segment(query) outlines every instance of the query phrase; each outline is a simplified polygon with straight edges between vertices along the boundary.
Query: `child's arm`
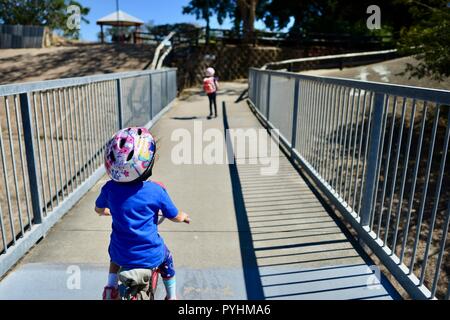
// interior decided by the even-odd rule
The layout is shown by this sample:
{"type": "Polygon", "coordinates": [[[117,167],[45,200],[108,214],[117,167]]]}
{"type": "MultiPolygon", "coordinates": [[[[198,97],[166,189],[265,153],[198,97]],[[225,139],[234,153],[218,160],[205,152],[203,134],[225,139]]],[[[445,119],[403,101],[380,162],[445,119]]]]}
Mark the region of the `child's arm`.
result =
{"type": "Polygon", "coordinates": [[[100,216],[111,216],[110,212],[106,194],[107,194],[107,185],[105,184],[101,189],[100,195],[98,197],[95,202],[95,212],[100,216]]]}
{"type": "Polygon", "coordinates": [[[97,212],[99,216],[109,216],[111,215],[110,212],[109,208],[101,208],[95,207],[95,212],[97,212]]]}
{"type": "Polygon", "coordinates": [[[184,222],[189,224],[190,222],[190,218],[188,214],[182,211],[179,211],[176,217],[171,219],[170,220],[174,222],[184,222]]]}

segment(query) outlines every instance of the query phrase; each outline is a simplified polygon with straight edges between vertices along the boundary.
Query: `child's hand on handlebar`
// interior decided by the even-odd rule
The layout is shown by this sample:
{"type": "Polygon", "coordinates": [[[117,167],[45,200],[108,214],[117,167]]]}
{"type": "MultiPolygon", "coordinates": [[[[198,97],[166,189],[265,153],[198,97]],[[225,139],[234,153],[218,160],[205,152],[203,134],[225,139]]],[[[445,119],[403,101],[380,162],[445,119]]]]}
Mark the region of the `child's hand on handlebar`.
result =
{"type": "Polygon", "coordinates": [[[95,208],[95,210],[99,216],[110,216],[111,214],[109,208],[95,208]]]}
{"type": "Polygon", "coordinates": [[[184,212],[180,211],[176,217],[172,219],[171,220],[175,222],[184,222],[189,224],[191,220],[190,219],[188,214],[184,212]]]}

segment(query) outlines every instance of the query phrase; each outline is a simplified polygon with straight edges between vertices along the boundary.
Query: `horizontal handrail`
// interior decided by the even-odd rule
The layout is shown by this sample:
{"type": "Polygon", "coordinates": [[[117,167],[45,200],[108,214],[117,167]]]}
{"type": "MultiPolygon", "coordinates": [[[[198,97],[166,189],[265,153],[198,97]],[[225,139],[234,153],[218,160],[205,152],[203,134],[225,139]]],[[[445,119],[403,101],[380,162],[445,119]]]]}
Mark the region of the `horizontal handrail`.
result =
{"type": "Polygon", "coordinates": [[[173,72],[177,68],[166,68],[162,70],[153,70],[131,71],[122,72],[106,74],[102,74],[86,76],[66,78],[50,80],[18,83],[0,85],[0,96],[13,95],[28,92],[46,90],[55,89],[68,86],[82,85],[91,83],[128,78],[152,74],[161,73],[172,70],[173,72]]]}
{"type": "Polygon", "coordinates": [[[358,57],[363,57],[377,55],[384,55],[393,53],[397,53],[397,49],[391,49],[387,50],[373,51],[353,53],[348,53],[332,55],[320,56],[291,59],[267,63],[260,68],[264,71],[269,66],[274,66],[288,64],[304,62],[316,61],[320,61],[340,59],[346,59],[358,57]]]}

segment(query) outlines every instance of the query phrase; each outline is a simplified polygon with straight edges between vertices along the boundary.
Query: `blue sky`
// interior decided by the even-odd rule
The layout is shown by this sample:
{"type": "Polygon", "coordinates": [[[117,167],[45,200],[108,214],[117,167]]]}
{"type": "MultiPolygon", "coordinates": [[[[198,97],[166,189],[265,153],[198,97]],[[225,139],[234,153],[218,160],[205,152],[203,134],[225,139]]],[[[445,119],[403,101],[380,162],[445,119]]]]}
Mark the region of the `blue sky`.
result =
{"type": "MultiPolygon", "coordinates": [[[[155,24],[159,24],[183,22],[187,22],[196,23],[202,26],[206,25],[203,20],[196,20],[194,15],[182,15],[182,7],[188,4],[190,0],[119,0],[119,9],[146,22],[152,20],[155,24]]],[[[90,8],[91,10],[87,18],[90,22],[89,24],[81,23],[81,39],[91,41],[97,41],[97,33],[101,30],[96,24],[96,20],[116,11],[116,0],[78,0],[82,5],[90,8]]],[[[221,27],[217,22],[217,20],[214,16],[211,22],[211,28],[223,28],[227,29],[231,28],[231,21],[227,20],[221,27]]],[[[264,23],[258,22],[254,25],[258,28],[264,28],[264,23]]]]}

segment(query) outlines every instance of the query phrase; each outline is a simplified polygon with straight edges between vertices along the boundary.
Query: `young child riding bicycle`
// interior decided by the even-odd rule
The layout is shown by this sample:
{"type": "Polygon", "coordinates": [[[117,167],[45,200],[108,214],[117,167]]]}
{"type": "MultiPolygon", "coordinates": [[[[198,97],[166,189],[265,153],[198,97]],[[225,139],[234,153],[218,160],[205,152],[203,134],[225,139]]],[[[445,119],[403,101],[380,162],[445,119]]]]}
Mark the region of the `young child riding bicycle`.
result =
{"type": "Polygon", "coordinates": [[[120,300],[118,289],[118,273],[120,269],[151,269],[158,268],[163,280],[167,295],[165,299],[176,300],[176,281],[172,255],[157,230],[158,212],[161,211],[163,216],[175,222],[184,222],[189,223],[189,215],[177,209],[168,194],[165,187],[160,183],[152,181],[146,181],[152,174],[152,169],[155,161],[156,145],[155,139],[147,129],[142,127],[133,127],[124,129],[118,131],[107,144],[104,157],[106,171],[111,179],[103,186],[95,204],[95,211],[100,215],[110,215],[112,219],[112,230],[109,247],[110,263],[108,282],[103,291],[103,300],[120,300]]]}

